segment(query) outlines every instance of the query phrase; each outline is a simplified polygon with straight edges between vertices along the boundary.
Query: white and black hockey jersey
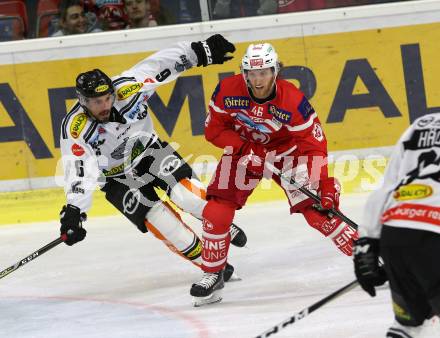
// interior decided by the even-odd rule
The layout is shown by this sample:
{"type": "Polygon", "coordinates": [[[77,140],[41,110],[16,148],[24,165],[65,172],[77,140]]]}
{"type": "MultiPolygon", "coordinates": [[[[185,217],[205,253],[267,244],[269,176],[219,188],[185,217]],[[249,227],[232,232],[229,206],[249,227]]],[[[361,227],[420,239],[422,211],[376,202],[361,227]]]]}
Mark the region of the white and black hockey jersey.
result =
{"type": "Polygon", "coordinates": [[[416,120],[403,134],[395,147],[384,175],[383,187],[371,194],[366,204],[363,221],[359,229],[360,237],[366,237],[379,238],[383,225],[429,231],[440,233],[440,113],[426,115],[416,120]]]}
{"type": "Polygon", "coordinates": [[[98,182],[104,182],[106,177],[116,176],[126,172],[138,163],[144,150],[158,138],[156,134],[148,109],[147,102],[158,86],[173,81],[185,70],[197,64],[197,56],[191,48],[189,42],[181,42],[172,47],[160,51],[148,57],[121,74],[112,78],[115,94],[114,108],[119,112],[119,116],[123,117],[125,123],[113,122],[101,123],[89,117],[77,102],[67,115],[63,118],[60,139],[60,144],[64,169],[64,184],[68,204],[76,205],[84,213],[90,208],[93,192],[98,182]]]}

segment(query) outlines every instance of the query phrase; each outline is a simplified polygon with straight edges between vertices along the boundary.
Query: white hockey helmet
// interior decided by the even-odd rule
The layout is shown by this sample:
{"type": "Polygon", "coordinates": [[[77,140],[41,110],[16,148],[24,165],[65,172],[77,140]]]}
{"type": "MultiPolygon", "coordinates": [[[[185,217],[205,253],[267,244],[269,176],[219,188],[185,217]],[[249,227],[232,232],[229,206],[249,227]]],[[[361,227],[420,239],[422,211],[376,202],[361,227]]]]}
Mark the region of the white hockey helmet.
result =
{"type": "Polygon", "coordinates": [[[278,73],[280,67],[277,54],[273,46],[269,43],[264,43],[260,44],[253,44],[249,45],[247,49],[245,54],[242,59],[241,68],[244,76],[245,71],[269,68],[273,67],[274,69],[275,77],[278,73]]]}

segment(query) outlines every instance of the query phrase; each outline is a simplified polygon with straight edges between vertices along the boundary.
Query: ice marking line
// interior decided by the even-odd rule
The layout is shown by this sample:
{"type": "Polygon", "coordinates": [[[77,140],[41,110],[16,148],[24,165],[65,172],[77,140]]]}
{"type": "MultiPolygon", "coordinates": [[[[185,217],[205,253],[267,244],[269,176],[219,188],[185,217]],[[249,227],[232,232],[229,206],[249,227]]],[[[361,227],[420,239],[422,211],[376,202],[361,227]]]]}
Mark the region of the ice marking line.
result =
{"type": "MultiPolygon", "coordinates": [[[[40,300],[69,301],[87,302],[118,305],[124,305],[133,307],[144,310],[149,310],[156,313],[162,314],[166,317],[170,318],[174,317],[183,321],[183,323],[188,323],[190,327],[194,328],[197,335],[193,338],[212,338],[209,332],[209,328],[194,316],[162,306],[156,305],[151,305],[143,303],[130,301],[124,301],[83,297],[55,296],[43,296],[21,295],[1,295],[1,298],[6,299],[17,299],[40,300]]],[[[189,307],[188,305],[188,310],[193,310],[189,307]]],[[[189,334],[193,334],[192,332],[188,332],[189,334]]]]}

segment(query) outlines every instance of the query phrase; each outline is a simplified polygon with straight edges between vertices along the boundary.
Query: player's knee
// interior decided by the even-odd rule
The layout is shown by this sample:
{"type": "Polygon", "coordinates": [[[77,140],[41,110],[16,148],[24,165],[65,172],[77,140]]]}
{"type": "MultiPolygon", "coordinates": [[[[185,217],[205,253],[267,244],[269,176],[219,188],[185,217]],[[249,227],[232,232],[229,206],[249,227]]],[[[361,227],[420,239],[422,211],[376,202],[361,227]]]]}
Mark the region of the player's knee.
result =
{"type": "Polygon", "coordinates": [[[147,219],[145,220],[145,224],[148,229],[154,236],[160,240],[172,251],[184,257],[199,266],[202,263],[200,258],[202,250],[202,245],[200,240],[190,228],[184,224],[179,215],[165,202],[158,202],[147,215],[147,219]]]}
{"type": "Polygon", "coordinates": [[[194,239],[194,234],[183,222],[178,214],[165,202],[159,202],[153,206],[146,216],[145,224],[148,230],[156,237],[161,240],[170,240],[174,245],[180,249],[186,248],[194,239]]]}
{"type": "Polygon", "coordinates": [[[395,317],[395,323],[397,323],[405,327],[418,327],[422,325],[427,316],[425,313],[415,313],[410,313],[405,306],[400,305],[393,301],[393,309],[395,317]]]}
{"type": "Polygon", "coordinates": [[[172,188],[169,194],[170,198],[180,209],[193,215],[198,218],[202,218],[202,212],[206,204],[206,192],[205,188],[201,182],[194,178],[184,178],[177,184],[172,188]]]}
{"type": "MultiPolygon", "coordinates": [[[[233,220],[237,206],[235,203],[220,199],[213,198],[209,200],[203,211],[203,217],[206,221],[211,223],[207,225],[214,227],[216,229],[207,229],[208,231],[212,231],[216,233],[223,233],[229,231],[229,228],[233,220]]],[[[204,226],[205,229],[205,223],[204,226]]]]}

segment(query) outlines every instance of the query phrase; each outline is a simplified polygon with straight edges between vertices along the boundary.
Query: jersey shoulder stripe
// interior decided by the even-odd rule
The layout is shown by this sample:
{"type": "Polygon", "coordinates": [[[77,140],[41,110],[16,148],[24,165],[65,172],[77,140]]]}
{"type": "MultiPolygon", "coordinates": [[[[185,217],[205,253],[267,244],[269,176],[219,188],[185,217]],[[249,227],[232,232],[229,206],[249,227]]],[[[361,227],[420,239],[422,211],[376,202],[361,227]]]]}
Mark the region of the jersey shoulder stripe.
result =
{"type": "Polygon", "coordinates": [[[117,77],[119,78],[115,78],[112,82],[113,86],[115,87],[121,84],[121,83],[128,82],[132,82],[132,81],[136,82],[138,80],[134,77],[117,77]]]}
{"type": "Polygon", "coordinates": [[[120,112],[121,115],[123,115],[130,111],[133,107],[139,100],[140,96],[144,93],[138,92],[140,93],[135,94],[135,96],[130,100],[128,104],[121,108],[119,112],[120,112]]]}
{"type": "Polygon", "coordinates": [[[90,125],[86,132],[85,132],[84,136],[84,140],[87,144],[88,141],[91,137],[95,131],[98,125],[99,124],[95,121],[93,121],[90,125]]]}
{"type": "Polygon", "coordinates": [[[62,122],[62,128],[61,126],[62,132],[62,137],[63,139],[67,139],[68,137],[68,132],[67,128],[69,124],[69,121],[75,113],[79,110],[81,106],[80,105],[78,101],[66,115],[63,119],[62,122]]]}

